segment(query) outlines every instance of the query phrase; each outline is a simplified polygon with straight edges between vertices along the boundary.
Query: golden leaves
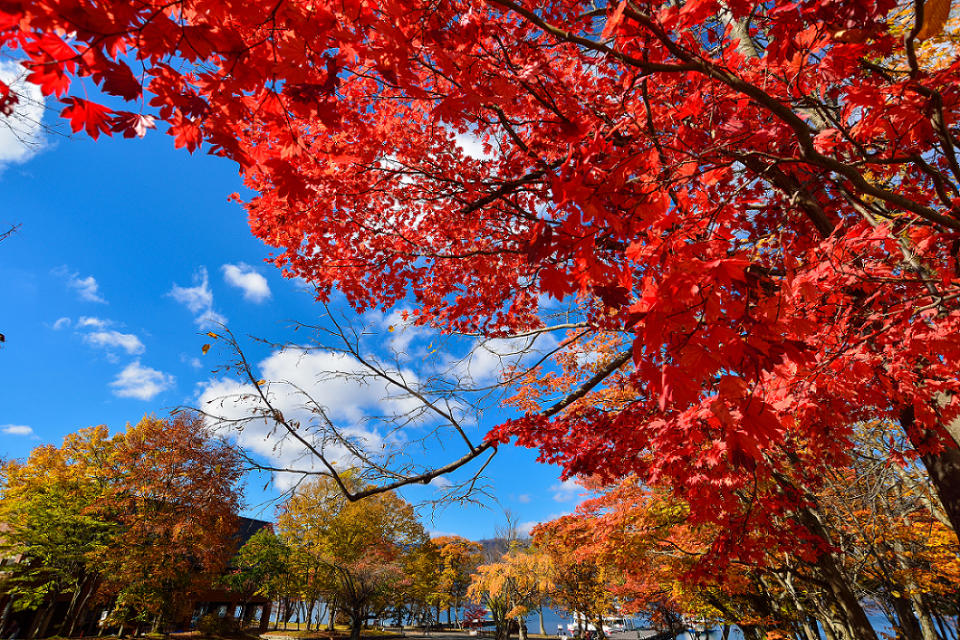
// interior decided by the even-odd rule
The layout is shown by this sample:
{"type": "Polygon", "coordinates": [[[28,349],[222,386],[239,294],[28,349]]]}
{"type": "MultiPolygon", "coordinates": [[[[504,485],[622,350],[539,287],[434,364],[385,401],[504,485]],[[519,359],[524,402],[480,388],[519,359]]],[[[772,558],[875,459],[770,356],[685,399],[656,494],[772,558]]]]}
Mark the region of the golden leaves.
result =
{"type": "Polygon", "coordinates": [[[923,20],[921,28],[916,37],[917,40],[924,40],[939,34],[943,29],[949,17],[951,6],[951,0],[927,0],[924,5],[923,16],[923,20]]]}

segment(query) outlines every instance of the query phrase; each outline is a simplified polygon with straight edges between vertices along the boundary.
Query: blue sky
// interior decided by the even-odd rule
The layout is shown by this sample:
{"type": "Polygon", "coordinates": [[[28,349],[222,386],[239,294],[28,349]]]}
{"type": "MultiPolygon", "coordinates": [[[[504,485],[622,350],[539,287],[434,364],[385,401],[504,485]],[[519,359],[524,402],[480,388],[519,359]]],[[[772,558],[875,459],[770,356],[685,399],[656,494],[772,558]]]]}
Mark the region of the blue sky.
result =
{"type": "MultiPolygon", "coordinates": [[[[193,406],[237,385],[226,375],[211,371],[225,362],[225,354],[215,348],[203,356],[204,333],[222,321],[236,333],[278,341],[303,339],[289,330],[293,321],[314,322],[323,312],[301,282],[284,279],[276,268],[264,261],[270,250],[250,234],[243,209],[226,198],[243,187],[232,162],[173,149],[171,138],[153,130],[143,140],[89,139],[41,132],[39,145],[26,151],[9,129],[0,131],[0,184],[6,201],[0,215],[0,231],[19,223],[19,230],[0,244],[0,330],[7,338],[0,351],[3,384],[0,388],[0,457],[23,457],[39,443],[58,443],[65,434],[90,425],[105,424],[115,431],[151,412],[162,416],[175,406],[193,406]]],[[[557,468],[536,464],[534,451],[503,447],[485,473],[495,500],[486,499],[487,507],[453,505],[425,517],[430,530],[478,538],[491,535],[508,508],[526,526],[573,510],[581,491],[571,483],[559,483],[557,468]]],[[[251,359],[272,375],[307,383],[342,425],[379,438],[383,430],[363,420],[392,407],[381,390],[344,383],[312,382],[333,359],[317,353],[306,360],[277,353],[266,345],[245,341],[251,359]]],[[[374,331],[371,350],[397,340],[408,348],[412,376],[451,369],[450,360],[468,346],[461,342],[435,351],[435,335],[399,328],[395,315],[374,314],[359,320],[374,331]]],[[[247,484],[248,515],[272,517],[270,501],[289,481],[257,476],[247,484]]],[[[468,370],[479,382],[495,376],[497,359],[481,351],[468,370]]],[[[250,449],[288,462],[295,452],[273,454],[254,428],[242,436],[250,449]]],[[[437,498],[443,482],[403,492],[413,501],[437,498]]],[[[434,446],[416,457],[418,462],[444,460],[456,450],[434,446]]],[[[485,414],[474,435],[506,414],[495,409],[485,414]]],[[[45,121],[55,121],[48,109],[45,121]]]]}

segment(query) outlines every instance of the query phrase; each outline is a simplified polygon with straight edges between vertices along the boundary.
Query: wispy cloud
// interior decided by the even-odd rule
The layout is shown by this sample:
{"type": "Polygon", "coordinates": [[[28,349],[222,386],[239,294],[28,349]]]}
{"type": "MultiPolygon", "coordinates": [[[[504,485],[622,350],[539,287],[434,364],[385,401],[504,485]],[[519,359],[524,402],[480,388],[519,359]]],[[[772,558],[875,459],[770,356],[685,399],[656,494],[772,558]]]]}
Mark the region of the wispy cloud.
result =
{"type": "Polygon", "coordinates": [[[18,436],[30,436],[34,434],[33,429],[28,425],[6,424],[4,425],[0,425],[0,433],[18,436]]]}
{"type": "Polygon", "coordinates": [[[260,304],[271,297],[271,292],[265,277],[256,271],[253,267],[241,262],[236,264],[224,264],[221,268],[226,282],[230,285],[241,289],[245,300],[260,304]]]}
{"type": "Polygon", "coordinates": [[[202,328],[209,328],[218,326],[226,323],[227,319],[222,315],[213,309],[214,300],[212,291],[209,286],[209,277],[206,267],[200,267],[195,273],[193,278],[194,286],[190,287],[181,287],[175,283],[168,295],[188,309],[194,316],[195,323],[202,328]]]}
{"type": "Polygon", "coordinates": [[[443,476],[438,476],[430,481],[430,485],[434,487],[440,491],[444,491],[448,489],[453,486],[453,482],[447,478],[443,476]]]}
{"type": "Polygon", "coordinates": [[[76,328],[81,329],[102,329],[112,324],[112,321],[94,317],[82,316],[77,319],[76,328]]]}
{"type": "Polygon", "coordinates": [[[170,375],[153,368],[141,365],[139,359],[131,363],[120,372],[115,380],[110,383],[113,394],[119,397],[126,397],[144,400],[150,400],[160,393],[174,386],[175,378],[170,375]]]}
{"type": "Polygon", "coordinates": [[[144,345],[136,335],[123,333],[113,330],[108,331],[97,331],[84,335],[84,341],[93,346],[103,348],[116,348],[124,350],[128,355],[142,354],[145,349],[144,345]]]}
{"type": "MultiPolygon", "coordinates": [[[[313,402],[326,408],[327,416],[337,424],[342,435],[368,451],[375,452],[391,446],[396,435],[383,434],[367,419],[374,415],[403,415],[416,409],[419,403],[406,397],[397,397],[386,384],[367,381],[356,377],[363,369],[354,359],[338,353],[289,349],[275,352],[257,364],[256,369],[265,380],[274,381],[267,392],[273,405],[287,418],[299,422],[303,427],[300,433],[313,446],[323,449],[327,457],[346,468],[358,463],[348,448],[324,437],[324,433],[315,428],[316,416],[304,403],[304,393],[308,393],[313,402]]],[[[212,417],[211,426],[221,421],[226,434],[232,437],[247,451],[281,468],[319,469],[319,462],[302,443],[278,435],[275,424],[259,420],[247,422],[241,430],[232,430],[231,421],[240,420],[263,408],[251,393],[251,386],[230,378],[210,379],[199,387],[198,405],[212,417]]],[[[289,489],[300,477],[294,474],[280,473],[274,475],[274,485],[281,490],[289,489]]]]}
{"type": "Polygon", "coordinates": [[[553,492],[553,500],[559,502],[566,502],[580,498],[585,491],[576,479],[572,478],[553,485],[551,489],[553,492]]]}
{"type": "Polygon", "coordinates": [[[55,275],[65,278],[68,287],[74,289],[82,300],[99,303],[106,303],[99,290],[99,285],[96,279],[92,276],[81,277],[79,273],[70,271],[66,266],[57,268],[53,271],[55,275]]]}
{"type": "Polygon", "coordinates": [[[71,324],[71,319],[68,317],[61,317],[53,323],[52,328],[58,331],[65,328],[69,328],[71,324]]]}
{"type": "Polygon", "coordinates": [[[0,173],[7,165],[23,163],[33,157],[44,145],[42,118],[45,107],[44,99],[39,86],[24,81],[29,71],[18,62],[6,60],[0,62],[0,80],[7,84],[18,99],[12,113],[3,117],[4,121],[0,127],[0,173]]]}

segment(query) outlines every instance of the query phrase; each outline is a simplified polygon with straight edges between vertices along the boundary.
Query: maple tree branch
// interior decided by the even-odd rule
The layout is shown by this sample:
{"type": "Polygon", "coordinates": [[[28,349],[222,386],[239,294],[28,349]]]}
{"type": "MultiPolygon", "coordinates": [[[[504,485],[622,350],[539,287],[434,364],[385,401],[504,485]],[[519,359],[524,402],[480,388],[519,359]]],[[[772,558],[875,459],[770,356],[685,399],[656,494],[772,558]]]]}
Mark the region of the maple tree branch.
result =
{"type": "Polygon", "coordinates": [[[347,340],[343,328],[334,317],[325,303],[323,305],[331,321],[336,326],[338,335],[342,338],[348,353],[363,366],[378,376],[417,399],[425,406],[452,425],[464,441],[468,448],[473,452],[476,448],[467,435],[460,423],[449,410],[444,410],[428,399],[418,390],[409,385],[397,375],[393,375],[388,372],[373,365],[362,355],[354,344],[347,340]]]}
{"type": "Polygon", "coordinates": [[[809,191],[803,188],[797,180],[782,171],[774,165],[764,165],[754,154],[732,154],[762,178],[766,179],[776,188],[786,195],[792,203],[797,204],[809,218],[821,236],[825,238],[830,236],[835,226],[829,219],[824,210],[809,191]]]}
{"type": "MultiPolygon", "coordinates": [[[[256,391],[256,395],[266,409],[265,415],[284,427],[289,435],[290,435],[319,460],[344,494],[349,496],[350,492],[340,475],[325,455],[303,436],[299,433],[298,425],[287,420],[281,411],[274,407],[264,389],[265,386],[260,379],[256,377],[251,366],[234,335],[228,328],[222,327],[223,334],[219,335],[213,333],[207,334],[216,339],[220,339],[225,335],[227,343],[239,359],[239,370],[256,391]]],[[[204,415],[208,415],[205,411],[204,415]]]]}
{"type": "MultiPolygon", "coordinates": [[[[444,408],[418,388],[408,383],[399,371],[394,374],[366,358],[349,337],[347,329],[330,315],[334,329],[324,330],[339,337],[343,345],[340,349],[327,349],[332,353],[348,354],[354,363],[362,367],[367,373],[327,372],[332,376],[367,376],[377,379],[417,400],[421,409],[438,415],[460,435],[468,448],[463,455],[447,463],[416,472],[380,462],[336,425],[323,405],[311,396],[306,389],[290,381],[267,381],[259,379],[233,333],[225,328],[215,337],[230,349],[236,358],[235,364],[229,367],[240,373],[248,385],[248,390],[237,395],[235,400],[243,403],[255,400],[251,414],[238,418],[230,418],[205,409],[196,410],[220,427],[230,427],[241,430],[245,424],[260,420],[268,421],[281,428],[285,437],[290,437],[321,465],[321,470],[263,463],[244,453],[244,459],[262,471],[295,473],[302,476],[327,475],[336,483],[338,489],[348,500],[353,501],[414,484],[428,484],[435,478],[451,473],[489,452],[489,457],[475,474],[453,487],[464,491],[458,497],[448,490],[444,499],[465,500],[477,487],[477,481],[496,452],[496,442],[489,441],[476,444],[471,441],[449,404],[444,408]],[[315,436],[310,436],[298,420],[291,419],[276,405],[270,388],[278,383],[290,387],[305,400],[305,405],[321,424],[317,432],[323,438],[318,442],[315,436]],[[324,448],[330,443],[343,447],[347,454],[381,478],[381,482],[371,484],[362,490],[353,490],[324,448]]],[[[297,327],[320,328],[302,324],[297,327]]]]}
{"type": "Polygon", "coordinates": [[[914,0],[914,25],[907,33],[904,40],[904,45],[911,76],[916,77],[920,72],[915,45],[915,41],[923,26],[925,9],[925,0],[914,0]]]}
{"type": "Polygon", "coordinates": [[[649,73],[658,72],[682,72],[694,70],[693,66],[656,63],[647,62],[572,33],[550,24],[532,11],[510,0],[489,0],[492,4],[497,4],[515,13],[550,34],[560,39],[609,56],[621,61],[637,67],[649,73]]]}
{"type": "Polygon", "coordinates": [[[545,417],[551,417],[559,413],[572,404],[583,397],[618,369],[630,361],[633,355],[632,349],[627,349],[616,356],[593,376],[577,389],[544,411],[539,413],[545,417]]]}
{"type": "Polygon", "coordinates": [[[0,241],[5,240],[12,235],[17,232],[21,225],[22,224],[18,223],[10,226],[10,228],[0,234],[0,241]]]}
{"type": "MultiPolygon", "coordinates": [[[[808,124],[790,108],[759,87],[748,82],[727,69],[685,50],[676,42],[648,15],[638,9],[628,1],[625,13],[647,28],[676,59],[687,61],[695,70],[719,81],[757,102],[779,118],[794,131],[804,159],[844,176],[861,191],[944,227],[960,231],[960,220],[943,215],[900,194],[878,187],[870,182],[852,166],[820,153],[814,145],[813,134],[808,124]]],[[[635,64],[630,60],[623,60],[630,64],[635,64]]]]}
{"type": "Polygon", "coordinates": [[[586,322],[573,322],[571,323],[563,323],[520,332],[503,335],[495,335],[491,336],[487,334],[475,333],[461,333],[457,334],[467,337],[479,337],[509,340],[535,336],[545,333],[569,329],[579,329],[591,326],[586,322]]]}

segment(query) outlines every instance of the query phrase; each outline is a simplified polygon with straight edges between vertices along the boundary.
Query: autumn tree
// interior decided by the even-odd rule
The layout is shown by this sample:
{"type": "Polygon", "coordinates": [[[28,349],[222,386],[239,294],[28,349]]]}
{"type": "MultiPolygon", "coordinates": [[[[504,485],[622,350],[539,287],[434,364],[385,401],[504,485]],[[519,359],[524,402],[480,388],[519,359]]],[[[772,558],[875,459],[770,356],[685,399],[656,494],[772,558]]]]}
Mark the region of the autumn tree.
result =
{"type": "Polygon", "coordinates": [[[614,584],[619,580],[615,569],[599,555],[582,554],[578,552],[583,545],[590,546],[593,535],[570,524],[585,522],[562,517],[551,522],[540,525],[534,530],[533,545],[549,558],[551,584],[548,596],[553,608],[576,613],[580,621],[593,625],[599,635],[603,635],[604,618],[615,612],[614,584]]]}
{"type": "Polygon", "coordinates": [[[92,428],[67,436],[62,447],[45,446],[35,449],[25,463],[11,462],[5,466],[0,512],[7,529],[3,536],[4,551],[21,556],[22,561],[5,567],[11,576],[6,582],[18,608],[39,610],[33,635],[45,634],[59,596],[69,594],[70,602],[57,632],[71,635],[93,601],[114,599],[114,621],[161,624],[180,614],[194,592],[210,584],[229,556],[239,502],[240,458],[232,448],[211,436],[197,417],[183,414],[171,419],[147,417],[112,437],[104,426],[92,428]]]}
{"type": "Polygon", "coordinates": [[[97,556],[103,567],[107,587],[118,598],[114,616],[119,622],[150,621],[157,628],[184,615],[193,595],[210,584],[222,572],[234,550],[230,542],[235,534],[240,501],[239,480],[242,473],[241,459],[231,446],[210,435],[201,418],[187,414],[180,414],[168,420],[147,416],[120,436],[110,463],[114,477],[103,507],[121,526],[115,545],[97,556]]]}
{"type": "Polygon", "coordinates": [[[404,554],[402,561],[402,570],[405,580],[403,598],[412,611],[415,618],[439,623],[439,614],[441,606],[446,600],[446,595],[441,590],[441,572],[443,567],[440,550],[433,540],[426,540],[404,554]]]}
{"type": "Polygon", "coordinates": [[[468,591],[468,597],[485,605],[490,612],[495,625],[496,640],[504,640],[510,637],[510,628],[513,621],[518,624],[521,640],[527,638],[526,616],[541,605],[547,598],[551,588],[551,575],[549,559],[546,554],[530,548],[513,548],[498,561],[478,566],[468,591]]]}
{"type": "MultiPolygon", "coordinates": [[[[365,622],[392,602],[390,597],[403,578],[401,561],[405,552],[417,548],[428,540],[411,506],[394,493],[384,493],[356,502],[348,500],[330,477],[321,477],[300,487],[283,506],[277,522],[279,535],[293,550],[298,550],[311,560],[310,571],[314,572],[321,592],[331,608],[349,618],[352,639],[357,640],[365,622]]],[[[356,490],[360,488],[361,480],[349,473],[344,475],[356,490]]]]}
{"type": "MultiPolygon", "coordinates": [[[[358,310],[409,302],[414,323],[495,338],[575,330],[558,342],[563,352],[608,330],[617,334],[616,348],[562,395],[544,398],[523,417],[497,426],[479,446],[467,438],[459,466],[513,439],[573,474],[636,475],[669,484],[695,520],[723,531],[742,514],[738,494],[802,467],[811,472],[844,465],[856,422],[882,416],[903,426],[955,531],[960,528],[960,397],[958,333],[960,318],[958,112],[958,64],[924,56],[922,43],[938,36],[950,9],[947,0],[915,0],[904,13],[895,1],[780,0],[764,3],[713,0],[612,2],[600,7],[585,0],[338,3],[255,0],[237,6],[212,0],[179,3],[60,0],[5,4],[0,15],[0,44],[23,54],[32,82],[61,100],[74,131],[135,137],[162,120],[179,148],[206,149],[237,161],[255,195],[246,205],[254,234],[281,250],[277,264],[314,285],[321,300],[336,286],[358,310]],[[620,374],[637,393],[612,411],[579,401],[620,374]],[[74,84],[79,76],[117,101],[106,107],[74,84]],[[775,455],[779,442],[801,440],[792,457],[775,455]],[[549,318],[554,300],[573,309],[556,323],[549,318]]],[[[802,492],[774,489],[762,507],[776,517],[795,508],[802,492]]],[[[0,85],[0,108],[8,113],[18,96],[0,85]]],[[[378,488],[419,481],[424,474],[409,474],[378,488]]],[[[859,639],[875,637],[860,619],[859,639]]],[[[733,538],[716,546],[737,551],[733,538]]]]}
{"type": "Polygon", "coordinates": [[[26,635],[46,635],[58,596],[71,594],[68,609],[57,632],[62,635],[72,635],[76,622],[103,580],[102,572],[91,559],[104,549],[113,547],[119,524],[103,517],[101,503],[107,494],[109,478],[105,462],[112,453],[112,444],[106,427],[93,427],[67,436],[61,448],[48,445],[35,448],[25,462],[10,461],[4,465],[2,491],[0,495],[0,520],[4,525],[0,540],[0,555],[19,558],[18,562],[3,565],[3,590],[10,597],[14,610],[36,609],[39,613],[33,629],[24,630],[26,635]]]}
{"type": "MultiPolygon", "coordinates": [[[[252,535],[238,551],[231,563],[231,570],[220,580],[228,588],[241,595],[245,602],[255,595],[261,595],[274,602],[287,595],[291,572],[290,561],[290,549],[270,527],[264,527],[252,535]]],[[[313,616],[307,616],[308,621],[313,616]]]]}
{"type": "MultiPolygon", "coordinates": [[[[626,611],[642,611],[667,631],[682,630],[685,616],[739,626],[746,637],[758,639],[774,633],[804,640],[819,640],[820,628],[831,640],[857,637],[856,610],[844,594],[875,603],[903,638],[931,640],[950,635],[943,620],[955,609],[937,596],[942,585],[953,584],[957,563],[957,539],[927,506],[928,486],[915,464],[892,455],[905,445],[889,441],[890,425],[865,424],[857,427],[857,446],[848,465],[825,478],[806,478],[799,470],[781,482],[804,492],[804,513],[784,511],[771,518],[762,531],[748,526],[735,532],[744,549],[729,551],[720,548],[732,535],[694,520],[688,506],[663,489],[650,489],[631,478],[585,502],[576,513],[538,527],[535,538],[548,548],[562,545],[566,561],[610,567],[604,590],[626,611]],[[754,541],[763,540],[768,547],[760,549],[754,541]],[[816,517],[817,527],[804,523],[816,517]]],[[[754,496],[742,493],[746,513],[754,496]]]]}
{"type": "Polygon", "coordinates": [[[478,543],[468,540],[459,536],[442,536],[431,540],[439,549],[441,565],[439,577],[438,592],[441,596],[442,600],[440,604],[447,607],[448,613],[447,624],[451,623],[449,611],[453,610],[457,623],[460,623],[459,612],[464,603],[471,580],[471,575],[480,563],[482,546],[478,543]]]}

